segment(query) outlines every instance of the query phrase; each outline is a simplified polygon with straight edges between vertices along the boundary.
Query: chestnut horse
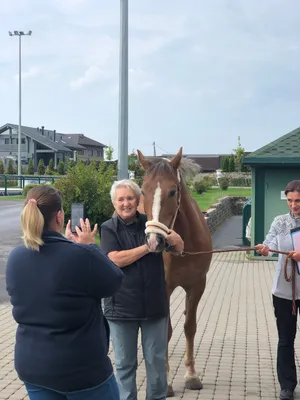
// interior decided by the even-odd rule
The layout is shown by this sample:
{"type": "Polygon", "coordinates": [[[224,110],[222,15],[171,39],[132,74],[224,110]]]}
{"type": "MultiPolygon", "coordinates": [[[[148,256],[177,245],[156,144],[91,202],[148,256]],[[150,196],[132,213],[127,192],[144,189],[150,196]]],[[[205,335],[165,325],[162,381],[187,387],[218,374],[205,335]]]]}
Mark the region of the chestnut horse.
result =
{"type": "MultiPolygon", "coordinates": [[[[151,247],[157,251],[163,251],[165,247],[165,240],[169,228],[173,228],[184,239],[184,250],[188,252],[211,251],[212,247],[211,236],[205,219],[196,202],[189,193],[180,173],[180,165],[182,157],[182,147],[172,160],[160,159],[153,161],[147,160],[139,150],[137,150],[139,162],[146,171],[142,188],[142,193],[139,211],[147,213],[146,240],[151,247]]],[[[198,304],[204,292],[206,285],[206,277],[212,258],[212,254],[177,256],[168,251],[163,253],[166,284],[168,300],[176,287],[180,286],[185,290],[186,294],[184,331],[186,339],[185,364],[186,368],[185,385],[187,389],[202,389],[202,384],[195,369],[194,348],[194,339],[197,327],[196,316],[198,304]]],[[[168,380],[168,397],[174,395],[172,383],[168,380]]],[[[172,334],[171,320],[169,319],[168,338],[170,342],[172,334]]],[[[167,353],[167,372],[169,380],[169,362],[167,353]]]]}

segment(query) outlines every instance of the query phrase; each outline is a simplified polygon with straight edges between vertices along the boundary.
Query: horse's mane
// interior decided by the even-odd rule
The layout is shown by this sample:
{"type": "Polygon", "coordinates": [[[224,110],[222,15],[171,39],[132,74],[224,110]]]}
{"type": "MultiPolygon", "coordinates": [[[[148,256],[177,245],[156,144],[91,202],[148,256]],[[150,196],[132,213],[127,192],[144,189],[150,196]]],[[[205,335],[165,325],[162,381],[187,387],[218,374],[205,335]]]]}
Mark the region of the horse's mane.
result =
{"type": "MultiPolygon", "coordinates": [[[[149,156],[149,160],[151,163],[147,171],[147,175],[155,175],[169,174],[174,175],[174,170],[170,164],[168,159],[162,158],[155,158],[151,159],[149,156]]],[[[191,159],[186,157],[182,157],[179,169],[181,177],[185,183],[189,179],[194,177],[196,175],[201,172],[201,167],[191,159]]]]}

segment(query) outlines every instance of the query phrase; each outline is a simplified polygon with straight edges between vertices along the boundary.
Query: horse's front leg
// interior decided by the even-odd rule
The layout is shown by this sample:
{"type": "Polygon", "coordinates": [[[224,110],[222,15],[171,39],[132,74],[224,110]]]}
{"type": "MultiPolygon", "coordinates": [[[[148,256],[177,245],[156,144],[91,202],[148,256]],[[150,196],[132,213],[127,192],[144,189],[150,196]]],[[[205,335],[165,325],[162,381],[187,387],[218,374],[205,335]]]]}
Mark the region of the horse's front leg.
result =
{"type": "Polygon", "coordinates": [[[206,283],[206,279],[196,289],[195,286],[192,290],[187,291],[186,308],[186,317],[185,321],[184,328],[186,339],[186,344],[185,363],[186,369],[185,380],[185,384],[186,388],[193,390],[200,390],[203,386],[201,381],[197,373],[195,368],[194,349],[194,340],[197,328],[196,316],[198,304],[203,294],[206,283]]]}

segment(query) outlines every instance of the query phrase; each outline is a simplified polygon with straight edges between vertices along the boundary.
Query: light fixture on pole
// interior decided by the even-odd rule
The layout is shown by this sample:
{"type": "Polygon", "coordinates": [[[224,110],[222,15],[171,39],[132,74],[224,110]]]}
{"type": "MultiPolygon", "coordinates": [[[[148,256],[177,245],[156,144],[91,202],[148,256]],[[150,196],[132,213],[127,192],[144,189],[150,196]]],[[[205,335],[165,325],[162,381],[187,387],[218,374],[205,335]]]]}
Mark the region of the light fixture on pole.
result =
{"type": "Polygon", "coordinates": [[[13,32],[9,31],[9,36],[18,36],[19,38],[19,118],[18,139],[18,175],[21,175],[21,40],[22,36],[31,36],[32,32],[31,30],[26,33],[23,31],[15,31],[17,30],[13,31],[13,32]]]}
{"type": "Polygon", "coordinates": [[[119,104],[119,130],[118,153],[118,179],[128,179],[128,0],[120,0],[120,59],[119,104]]]}

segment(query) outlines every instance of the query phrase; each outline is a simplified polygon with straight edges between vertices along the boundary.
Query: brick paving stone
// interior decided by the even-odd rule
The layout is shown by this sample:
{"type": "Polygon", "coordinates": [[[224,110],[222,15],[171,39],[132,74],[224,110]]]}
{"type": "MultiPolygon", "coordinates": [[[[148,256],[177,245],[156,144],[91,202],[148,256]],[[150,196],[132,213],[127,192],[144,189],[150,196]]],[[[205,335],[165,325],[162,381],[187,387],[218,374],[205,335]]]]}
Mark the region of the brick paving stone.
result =
{"type": "MultiPolygon", "coordinates": [[[[244,253],[224,253],[215,255],[208,275],[207,288],[199,305],[197,315],[197,331],[195,339],[195,365],[204,386],[201,391],[191,391],[184,388],[184,379],[185,369],[184,362],[185,340],[183,328],[184,318],[183,314],[185,293],[181,288],[177,288],[171,298],[171,308],[173,335],[169,346],[170,364],[170,377],[173,381],[174,399],[193,400],[249,400],[278,399],[279,391],[276,373],[276,356],[277,334],[270,294],[275,266],[274,261],[249,261],[244,253]]],[[[17,400],[27,399],[25,388],[19,380],[13,366],[15,331],[16,327],[11,315],[11,306],[3,302],[0,306],[1,329],[0,334],[0,400],[8,399],[17,400]]],[[[139,400],[145,399],[146,387],[146,374],[139,340],[137,383],[139,394],[139,400]]],[[[296,364],[300,366],[300,342],[296,339],[296,364]]],[[[300,388],[295,397],[300,400],[300,388]]],[[[110,356],[114,362],[113,352],[110,348],[110,356]]]]}

